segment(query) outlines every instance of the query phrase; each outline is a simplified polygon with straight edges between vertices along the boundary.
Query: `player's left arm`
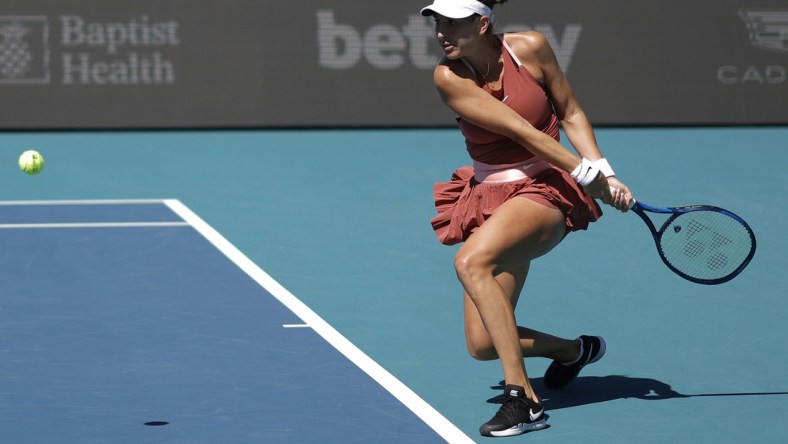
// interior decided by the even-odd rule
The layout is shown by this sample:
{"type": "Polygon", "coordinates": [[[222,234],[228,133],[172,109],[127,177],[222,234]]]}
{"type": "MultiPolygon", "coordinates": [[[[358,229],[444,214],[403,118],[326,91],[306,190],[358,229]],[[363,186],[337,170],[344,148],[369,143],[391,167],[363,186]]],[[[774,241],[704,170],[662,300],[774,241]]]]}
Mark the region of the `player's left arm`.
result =
{"type": "MultiPolygon", "coordinates": [[[[572,88],[558,62],[554,52],[546,38],[536,31],[517,34],[512,46],[532,73],[544,86],[554,106],[558,118],[565,133],[571,144],[580,156],[592,161],[600,160],[603,156],[598,146],[593,129],[586,115],[575,96],[572,88]]],[[[608,176],[609,185],[620,192],[613,192],[612,201],[606,203],[623,210],[627,209],[631,202],[631,193],[627,186],[621,182],[614,176],[608,176]]]]}

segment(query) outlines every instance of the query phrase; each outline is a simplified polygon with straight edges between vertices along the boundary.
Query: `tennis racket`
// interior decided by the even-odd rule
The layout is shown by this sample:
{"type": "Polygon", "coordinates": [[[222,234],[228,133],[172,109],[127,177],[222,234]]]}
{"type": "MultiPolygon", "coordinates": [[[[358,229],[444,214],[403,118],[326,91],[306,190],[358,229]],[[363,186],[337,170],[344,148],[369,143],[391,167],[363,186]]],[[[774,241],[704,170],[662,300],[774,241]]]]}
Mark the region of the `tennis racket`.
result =
{"type": "Polygon", "coordinates": [[[756,240],[752,229],[742,218],[727,210],[713,206],[701,205],[678,207],[654,207],[641,202],[634,202],[631,208],[647,225],[654,239],[659,254],[662,260],[673,272],[690,281],[701,284],[712,285],[724,283],[732,279],[744,270],[753,257],[756,249],[756,240]],[[647,213],[668,215],[667,219],[658,229],[647,213]]]}

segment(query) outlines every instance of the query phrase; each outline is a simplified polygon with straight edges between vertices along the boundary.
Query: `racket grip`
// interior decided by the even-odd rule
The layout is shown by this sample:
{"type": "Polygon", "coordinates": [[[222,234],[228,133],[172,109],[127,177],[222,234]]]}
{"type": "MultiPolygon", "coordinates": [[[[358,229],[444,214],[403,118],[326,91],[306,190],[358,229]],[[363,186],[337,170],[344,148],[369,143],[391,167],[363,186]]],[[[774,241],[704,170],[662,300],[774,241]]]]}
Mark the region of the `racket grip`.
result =
{"type": "MultiPolygon", "coordinates": [[[[631,202],[629,206],[629,209],[631,209],[635,207],[637,203],[634,197],[633,197],[631,202]]],[[[617,192],[618,191],[622,191],[617,188],[611,186],[610,189],[611,193],[617,192]]]]}

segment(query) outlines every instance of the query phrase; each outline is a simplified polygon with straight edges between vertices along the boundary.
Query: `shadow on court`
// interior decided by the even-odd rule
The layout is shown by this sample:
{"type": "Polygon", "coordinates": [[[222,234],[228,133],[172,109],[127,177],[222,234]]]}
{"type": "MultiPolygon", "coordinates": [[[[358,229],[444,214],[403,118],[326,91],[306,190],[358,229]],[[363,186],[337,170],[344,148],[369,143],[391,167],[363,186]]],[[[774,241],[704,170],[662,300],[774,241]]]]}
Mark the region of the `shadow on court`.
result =
{"type": "MultiPolygon", "coordinates": [[[[531,382],[537,392],[542,394],[546,410],[554,410],[623,399],[661,400],[681,398],[704,397],[753,396],[788,395],[788,391],[776,392],[707,393],[703,394],[682,394],[672,389],[669,384],[653,379],[613,375],[602,377],[598,376],[580,377],[572,384],[571,388],[562,390],[550,390],[543,385],[542,378],[532,378],[531,382]]],[[[501,404],[505,395],[499,395],[487,400],[488,403],[501,404]]],[[[497,385],[490,388],[496,390],[503,390],[503,380],[497,385]]]]}

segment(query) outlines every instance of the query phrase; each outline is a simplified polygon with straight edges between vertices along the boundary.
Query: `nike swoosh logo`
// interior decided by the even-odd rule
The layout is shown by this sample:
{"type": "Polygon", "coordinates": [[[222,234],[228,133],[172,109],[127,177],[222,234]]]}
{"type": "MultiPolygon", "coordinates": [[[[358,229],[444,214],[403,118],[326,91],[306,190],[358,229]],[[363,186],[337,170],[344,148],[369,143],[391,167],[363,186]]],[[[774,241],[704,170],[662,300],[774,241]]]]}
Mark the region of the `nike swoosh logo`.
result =
{"type": "Polygon", "coordinates": [[[595,353],[595,348],[593,343],[590,343],[589,346],[589,351],[588,356],[584,365],[584,366],[590,363],[591,360],[595,353]]]}

